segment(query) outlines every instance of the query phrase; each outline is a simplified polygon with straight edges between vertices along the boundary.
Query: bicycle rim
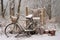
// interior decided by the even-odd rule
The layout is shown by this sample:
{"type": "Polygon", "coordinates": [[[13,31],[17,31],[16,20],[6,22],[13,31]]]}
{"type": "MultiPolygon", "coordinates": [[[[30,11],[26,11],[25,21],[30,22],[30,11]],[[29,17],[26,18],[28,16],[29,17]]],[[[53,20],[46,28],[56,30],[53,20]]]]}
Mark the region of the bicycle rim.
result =
{"type": "Polygon", "coordinates": [[[7,37],[11,36],[9,37],[16,36],[17,35],[20,28],[19,27],[17,24],[12,24],[12,23],[8,25],[7,25],[5,29],[5,34],[7,37]]]}

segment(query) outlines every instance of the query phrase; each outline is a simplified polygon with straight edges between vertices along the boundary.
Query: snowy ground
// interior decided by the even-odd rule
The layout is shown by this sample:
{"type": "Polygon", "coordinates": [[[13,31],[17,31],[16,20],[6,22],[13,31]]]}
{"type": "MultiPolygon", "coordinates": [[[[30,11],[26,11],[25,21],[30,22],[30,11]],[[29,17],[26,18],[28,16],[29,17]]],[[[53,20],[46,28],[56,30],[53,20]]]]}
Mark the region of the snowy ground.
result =
{"type": "MultiPolygon", "coordinates": [[[[33,35],[30,37],[26,37],[24,36],[15,38],[15,36],[14,38],[12,34],[12,37],[8,37],[8,39],[4,33],[4,28],[2,27],[0,27],[0,40],[60,40],[60,31],[57,30],[56,35],[54,36],[49,36],[46,34],[42,35],[36,34],[38,35],[33,35]]],[[[6,24],[3,26],[8,25],[6,23],[8,22],[4,21],[3,20],[1,18],[0,20],[1,20],[2,20],[2,21],[1,21],[0,22],[2,22],[3,21],[3,23],[3,24],[1,25],[6,24]]],[[[58,28],[57,27],[57,29],[58,29],[58,28]]]]}
{"type": "Polygon", "coordinates": [[[33,35],[30,37],[19,37],[17,38],[13,37],[9,37],[7,38],[4,34],[0,34],[0,40],[60,40],[60,32],[56,32],[56,35],[54,36],[48,36],[47,34],[41,35],[37,34],[39,35],[33,35]]]}

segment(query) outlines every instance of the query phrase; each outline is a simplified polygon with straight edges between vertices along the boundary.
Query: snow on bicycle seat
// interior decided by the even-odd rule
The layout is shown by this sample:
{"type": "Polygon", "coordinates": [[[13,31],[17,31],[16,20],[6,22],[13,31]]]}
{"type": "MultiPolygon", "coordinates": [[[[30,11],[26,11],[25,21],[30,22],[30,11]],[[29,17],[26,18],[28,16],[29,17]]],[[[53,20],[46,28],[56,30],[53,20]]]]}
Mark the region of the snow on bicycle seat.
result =
{"type": "Polygon", "coordinates": [[[40,17],[33,17],[33,20],[40,20],[40,17]]]}
{"type": "Polygon", "coordinates": [[[29,19],[33,17],[33,15],[32,14],[28,14],[30,15],[27,16],[25,17],[29,19]]]}

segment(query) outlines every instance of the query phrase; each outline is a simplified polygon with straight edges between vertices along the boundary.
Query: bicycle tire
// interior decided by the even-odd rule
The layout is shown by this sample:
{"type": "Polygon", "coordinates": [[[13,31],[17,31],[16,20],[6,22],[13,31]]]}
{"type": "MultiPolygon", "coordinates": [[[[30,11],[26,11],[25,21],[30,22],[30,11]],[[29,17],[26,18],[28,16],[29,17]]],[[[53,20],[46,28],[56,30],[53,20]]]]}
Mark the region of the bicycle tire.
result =
{"type": "MultiPolygon", "coordinates": [[[[8,24],[5,28],[5,34],[8,38],[9,36],[7,33],[8,26],[9,27],[12,25],[14,25],[14,23],[10,23],[12,24],[8,24]]],[[[15,24],[15,27],[16,25],[19,29],[20,32],[20,26],[19,28],[18,24],[15,24]]],[[[19,34],[18,32],[17,36],[19,34]]]]}

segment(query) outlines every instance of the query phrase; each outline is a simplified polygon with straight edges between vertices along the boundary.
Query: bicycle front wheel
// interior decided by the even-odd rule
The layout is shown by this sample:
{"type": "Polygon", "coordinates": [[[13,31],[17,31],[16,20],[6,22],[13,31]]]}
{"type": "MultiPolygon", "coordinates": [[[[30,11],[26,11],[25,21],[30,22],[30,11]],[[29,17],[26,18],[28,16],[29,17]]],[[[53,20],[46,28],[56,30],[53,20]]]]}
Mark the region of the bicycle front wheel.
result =
{"type": "Polygon", "coordinates": [[[19,34],[20,30],[20,27],[16,24],[10,23],[12,24],[8,24],[5,29],[5,34],[7,37],[12,36],[17,36],[15,35],[19,34]]]}

